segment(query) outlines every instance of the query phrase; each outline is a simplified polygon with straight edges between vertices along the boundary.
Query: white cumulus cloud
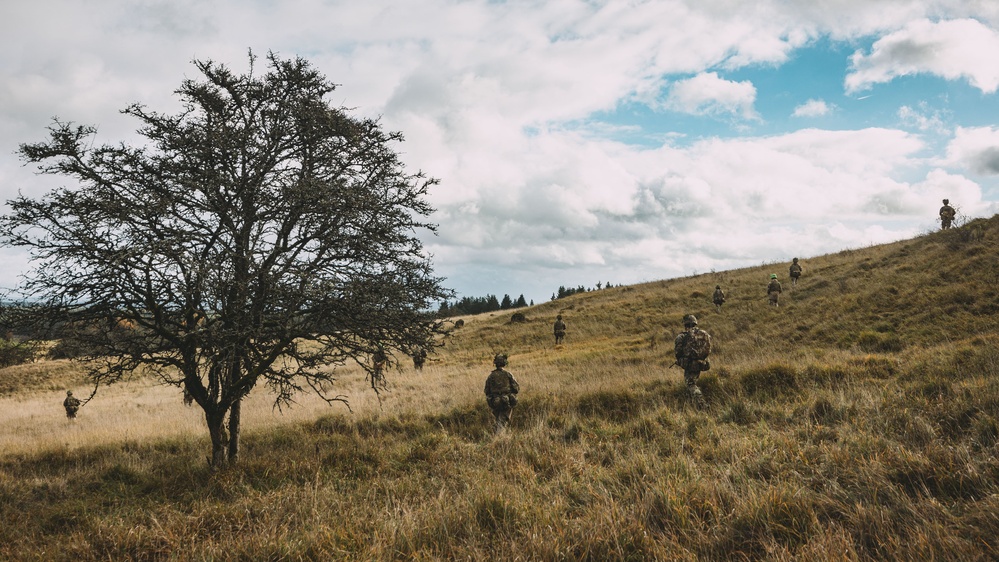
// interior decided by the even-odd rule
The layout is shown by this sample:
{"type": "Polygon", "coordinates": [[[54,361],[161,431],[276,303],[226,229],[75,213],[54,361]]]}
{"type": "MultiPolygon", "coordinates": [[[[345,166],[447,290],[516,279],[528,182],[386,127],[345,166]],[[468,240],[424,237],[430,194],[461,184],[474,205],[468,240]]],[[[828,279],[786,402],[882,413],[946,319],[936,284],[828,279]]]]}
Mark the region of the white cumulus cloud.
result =
{"type": "Polygon", "coordinates": [[[977,174],[999,176],[999,127],[959,127],[956,131],[954,137],[948,146],[946,154],[945,163],[961,166],[977,174]]]}
{"type": "Polygon", "coordinates": [[[795,108],[791,116],[798,117],[820,117],[828,114],[832,110],[831,106],[822,100],[811,99],[795,108]]]}
{"type": "Polygon", "coordinates": [[[758,119],[754,106],[757,90],[750,81],[737,82],[723,79],[715,72],[704,72],[691,78],[677,81],[671,86],[665,104],[669,109],[697,115],[709,114],[713,115],[730,114],[747,119],[758,119]]]}
{"type": "Polygon", "coordinates": [[[951,80],[964,79],[984,93],[994,93],[999,86],[999,32],[974,19],[962,19],[934,22],[927,19],[921,19],[911,22],[901,29],[876,40],[868,54],[858,51],[851,58],[851,69],[845,80],[846,90],[851,93],[870,88],[874,84],[887,82],[897,77],[921,73],[929,73],[951,80]]]}

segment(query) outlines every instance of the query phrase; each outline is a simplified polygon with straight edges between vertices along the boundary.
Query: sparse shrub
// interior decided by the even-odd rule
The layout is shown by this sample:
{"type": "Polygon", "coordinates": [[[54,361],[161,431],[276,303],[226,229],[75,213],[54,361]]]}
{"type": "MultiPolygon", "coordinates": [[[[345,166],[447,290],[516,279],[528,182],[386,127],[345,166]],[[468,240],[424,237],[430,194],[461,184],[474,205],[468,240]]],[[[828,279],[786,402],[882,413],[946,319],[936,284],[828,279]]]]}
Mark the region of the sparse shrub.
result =
{"type": "Polygon", "coordinates": [[[784,364],[773,364],[765,366],[753,368],[742,374],[739,381],[746,393],[752,396],[776,396],[795,391],[799,388],[797,371],[791,366],[784,364]]]}
{"type": "Polygon", "coordinates": [[[851,373],[846,367],[841,365],[808,364],[802,372],[802,379],[806,379],[822,385],[836,385],[841,384],[849,380],[851,373]]]}
{"type": "Polygon", "coordinates": [[[313,425],[313,431],[320,434],[344,434],[352,430],[352,426],[347,418],[341,415],[328,415],[318,418],[313,425]]]}
{"type": "Polygon", "coordinates": [[[0,368],[4,368],[30,362],[34,360],[38,351],[38,346],[33,342],[20,342],[0,340],[0,368]]]}
{"type": "Polygon", "coordinates": [[[763,559],[772,541],[782,546],[793,549],[806,543],[813,530],[817,525],[816,515],[808,497],[799,490],[778,486],[767,488],[760,494],[747,498],[736,514],[718,546],[721,553],[738,552],[751,559],[763,559]]]}
{"type": "Polygon", "coordinates": [[[76,359],[85,355],[87,351],[86,346],[78,340],[71,338],[63,338],[58,341],[49,351],[48,355],[50,359],[76,359]]]}
{"type": "Polygon", "coordinates": [[[895,334],[890,334],[880,333],[876,331],[865,330],[858,334],[856,342],[858,347],[864,351],[870,353],[885,353],[898,352],[903,350],[904,346],[900,337],[895,334]]]}
{"type": "Polygon", "coordinates": [[[582,435],[582,429],[578,424],[574,423],[564,428],[562,432],[561,437],[562,441],[566,443],[575,443],[579,441],[582,435]]]}
{"type": "Polygon", "coordinates": [[[812,422],[816,424],[827,425],[833,425],[840,422],[843,417],[843,413],[839,408],[835,407],[829,399],[825,397],[818,397],[812,404],[809,409],[809,417],[812,422]]]}
{"type": "Polygon", "coordinates": [[[609,391],[601,391],[581,396],[577,404],[577,411],[584,416],[594,416],[618,422],[625,421],[633,418],[638,414],[641,402],[632,390],[621,390],[609,391]]]}
{"type": "Polygon", "coordinates": [[[973,305],[976,301],[976,296],[965,288],[960,287],[952,291],[942,302],[946,302],[958,305],[965,306],[973,305]]]}
{"type": "Polygon", "coordinates": [[[887,379],[895,376],[898,370],[896,361],[886,357],[869,355],[858,358],[850,358],[849,365],[853,367],[859,367],[866,376],[877,379],[887,379]]]}
{"type": "Polygon", "coordinates": [[[518,520],[518,512],[512,503],[501,497],[482,497],[477,499],[473,507],[476,521],[480,529],[490,534],[505,533],[515,528],[518,520]]]}
{"type": "Polygon", "coordinates": [[[972,428],[973,444],[978,450],[986,450],[994,446],[999,440],[999,424],[994,417],[985,413],[979,413],[974,419],[972,428]]]}
{"type": "Polygon", "coordinates": [[[719,417],[720,421],[744,426],[754,423],[758,420],[757,416],[744,401],[738,400],[729,404],[719,417]]]}
{"type": "Polygon", "coordinates": [[[926,398],[933,399],[944,399],[950,397],[953,393],[952,382],[938,378],[932,378],[921,381],[913,385],[913,390],[918,394],[926,398]]]}

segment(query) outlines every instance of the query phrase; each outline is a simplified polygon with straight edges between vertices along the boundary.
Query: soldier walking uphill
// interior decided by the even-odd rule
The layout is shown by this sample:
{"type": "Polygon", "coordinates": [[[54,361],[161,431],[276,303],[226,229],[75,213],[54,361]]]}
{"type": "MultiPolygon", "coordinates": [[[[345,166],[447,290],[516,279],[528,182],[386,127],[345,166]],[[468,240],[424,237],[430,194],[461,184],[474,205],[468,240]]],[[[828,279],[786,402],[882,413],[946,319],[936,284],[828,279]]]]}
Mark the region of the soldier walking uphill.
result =
{"type": "Polygon", "coordinates": [[[792,286],[796,286],[798,279],[801,275],[802,271],[802,267],[798,262],[799,258],[795,257],[789,269],[789,275],[791,279],[792,286]]]}
{"type": "Polygon", "coordinates": [[[942,199],[943,205],[939,211],[939,216],[941,223],[941,229],[950,229],[952,222],[956,216],[956,210],[949,203],[949,199],[942,199]]]}
{"type": "Polygon", "coordinates": [[[722,305],[725,301],[725,295],[719,284],[717,285],[713,294],[712,300],[716,307],[716,311],[720,311],[722,305]]]}
{"type": "Polygon", "coordinates": [[[767,289],[768,301],[771,306],[778,307],[779,296],[782,291],[782,287],[780,283],[777,279],[777,274],[771,274],[767,289]]]}
{"type": "Polygon", "coordinates": [[[373,354],[372,357],[373,369],[371,381],[372,387],[374,388],[384,384],[384,372],[388,361],[388,357],[383,347],[379,346],[373,354]]]}
{"type": "Polygon", "coordinates": [[[495,417],[495,429],[496,433],[503,431],[509,424],[512,412],[517,403],[517,395],[520,389],[519,385],[511,373],[503,369],[507,364],[507,355],[499,354],[494,357],[495,369],[488,375],[485,385],[485,392],[487,403],[495,417]]]}
{"type": "Polygon", "coordinates": [[[73,396],[72,390],[67,390],[66,397],[63,402],[66,413],[68,419],[75,419],[78,411],[81,405],[81,401],[73,396]]]}
{"type": "Polygon", "coordinates": [[[698,327],[698,321],[694,315],[688,314],[682,319],[685,330],[676,337],[674,343],[674,351],[677,365],[683,369],[685,383],[691,398],[699,408],[704,405],[701,389],[697,385],[697,381],[701,372],[709,369],[710,365],[707,359],[711,349],[711,339],[709,334],[698,327]]]}
{"type": "Polygon", "coordinates": [[[555,340],[556,345],[563,343],[567,328],[566,324],[563,320],[562,314],[558,314],[556,320],[554,323],[553,328],[555,340]]]}
{"type": "Polygon", "coordinates": [[[421,348],[413,353],[414,368],[417,370],[422,370],[428,356],[426,349],[421,348]]]}

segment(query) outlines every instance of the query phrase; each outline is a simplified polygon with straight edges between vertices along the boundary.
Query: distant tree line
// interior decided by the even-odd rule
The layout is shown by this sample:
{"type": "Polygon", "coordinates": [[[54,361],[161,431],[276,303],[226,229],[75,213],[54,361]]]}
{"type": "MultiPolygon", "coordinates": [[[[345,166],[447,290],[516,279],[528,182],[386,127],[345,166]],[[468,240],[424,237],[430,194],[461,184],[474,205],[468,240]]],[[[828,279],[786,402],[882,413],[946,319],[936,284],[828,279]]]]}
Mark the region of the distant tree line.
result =
{"type": "MultiPolygon", "coordinates": [[[[489,294],[483,297],[463,297],[458,300],[441,302],[439,309],[440,316],[453,316],[477,314],[494,311],[515,309],[534,305],[533,299],[529,304],[522,293],[515,301],[506,293],[501,300],[495,295],[489,294]]],[[[587,288],[581,285],[575,288],[560,286],[557,292],[552,294],[552,301],[579,293],[593,291],[595,288],[587,288]]],[[[611,283],[596,282],[596,290],[613,288],[611,283]]]]}
{"type": "MultiPolygon", "coordinates": [[[[562,286],[559,287],[557,292],[552,294],[551,300],[553,301],[559,299],[573,295],[578,293],[582,293],[594,290],[593,288],[587,288],[581,285],[575,288],[562,286]]],[[[609,282],[605,284],[601,282],[597,282],[596,286],[596,290],[612,288],[612,284],[609,282]]]]}
{"type": "MultiPolygon", "coordinates": [[[[439,311],[442,316],[451,316],[475,314],[520,308],[530,306],[522,293],[515,301],[507,293],[500,299],[495,295],[490,294],[483,297],[464,297],[452,302],[445,301],[440,304],[439,311]]],[[[531,301],[531,305],[535,304],[531,301]]]]}

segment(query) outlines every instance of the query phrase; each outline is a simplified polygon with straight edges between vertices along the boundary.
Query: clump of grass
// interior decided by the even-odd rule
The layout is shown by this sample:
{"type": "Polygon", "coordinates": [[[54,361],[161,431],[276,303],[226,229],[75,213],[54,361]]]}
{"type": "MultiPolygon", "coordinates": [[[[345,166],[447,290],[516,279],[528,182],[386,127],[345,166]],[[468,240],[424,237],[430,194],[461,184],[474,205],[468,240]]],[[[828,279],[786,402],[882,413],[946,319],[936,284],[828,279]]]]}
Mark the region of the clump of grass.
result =
{"type": "Polygon", "coordinates": [[[742,373],[739,378],[739,382],[743,390],[750,396],[767,398],[795,393],[799,386],[799,378],[797,370],[793,366],[783,363],[776,363],[757,367],[751,368],[742,373]]]}
{"type": "Polygon", "coordinates": [[[636,395],[636,391],[629,389],[622,389],[618,390],[605,390],[583,395],[577,400],[577,412],[583,416],[594,416],[617,422],[626,421],[640,415],[641,409],[644,405],[642,400],[636,395]]]}
{"type": "Polygon", "coordinates": [[[904,345],[900,337],[895,334],[888,334],[875,331],[866,330],[861,332],[857,335],[856,344],[862,350],[869,353],[893,353],[903,351],[904,345]]]}

